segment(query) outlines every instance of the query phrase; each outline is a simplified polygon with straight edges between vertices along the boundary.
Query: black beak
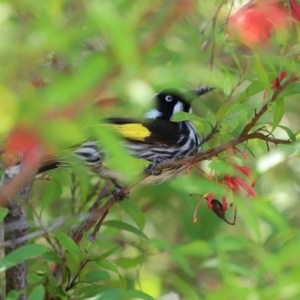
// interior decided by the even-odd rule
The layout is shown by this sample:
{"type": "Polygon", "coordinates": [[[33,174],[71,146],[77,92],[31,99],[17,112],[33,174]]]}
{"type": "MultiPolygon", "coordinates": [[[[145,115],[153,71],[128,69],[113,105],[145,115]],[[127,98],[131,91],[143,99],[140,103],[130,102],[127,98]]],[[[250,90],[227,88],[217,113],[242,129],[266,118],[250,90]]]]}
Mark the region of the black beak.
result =
{"type": "Polygon", "coordinates": [[[199,87],[197,88],[193,91],[197,96],[205,95],[203,94],[205,94],[211,91],[212,90],[216,89],[212,87],[199,87]]]}

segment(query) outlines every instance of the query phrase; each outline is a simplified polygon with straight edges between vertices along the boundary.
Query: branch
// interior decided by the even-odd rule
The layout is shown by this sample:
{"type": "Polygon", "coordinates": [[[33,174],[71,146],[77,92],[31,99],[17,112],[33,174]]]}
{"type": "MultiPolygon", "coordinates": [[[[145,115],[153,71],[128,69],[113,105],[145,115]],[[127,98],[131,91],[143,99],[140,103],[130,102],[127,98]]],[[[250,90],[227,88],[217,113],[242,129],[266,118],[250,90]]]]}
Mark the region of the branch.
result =
{"type": "Polygon", "coordinates": [[[254,126],[258,121],[263,114],[268,110],[269,104],[270,103],[274,102],[286,87],[290,84],[294,82],[298,79],[298,77],[292,74],[283,84],[278,86],[278,87],[274,92],[270,100],[266,102],[264,106],[261,108],[259,112],[255,113],[254,117],[252,119],[245,127],[241,134],[242,135],[244,135],[248,133],[254,126]]]}
{"type": "MultiPolygon", "coordinates": [[[[18,190],[17,194],[6,201],[9,211],[4,220],[4,232],[5,256],[17,249],[26,244],[28,240],[26,238],[28,230],[26,207],[34,178],[34,174],[32,174],[18,190]]],[[[25,261],[11,268],[6,271],[6,294],[13,290],[22,291],[26,292],[27,284],[27,264],[25,261]]],[[[14,180],[6,176],[4,180],[4,185],[8,184],[14,180]]],[[[19,297],[20,300],[24,300],[27,299],[26,294],[22,292],[19,297]]]]}
{"type": "MultiPolygon", "coordinates": [[[[295,81],[296,78],[293,74],[286,82],[275,90],[270,100],[262,107],[258,113],[256,113],[249,123],[245,126],[240,135],[236,138],[222,145],[197,154],[193,156],[181,157],[181,159],[164,161],[156,166],[158,172],[159,171],[168,168],[179,167],[188,163],[193,163],[209,159],[228,149],[232,148],[250,139],[259,139],[276,144],[289,144],[290,140],[277,139],[263,134],[258,131],[249,134],[248,132],[254,127],[261,116],[267,111],[269,102],[274,102],[283,90],[291,83],[295,81]]],[[[99,199],[102,200],[107,194],[108,190],[104,193],[102,192],[92,207],[86,219],[83,224],[73,235],[73,240],[77,243],[82,239],[83,233],[87,231],[101,218],[102,218],[97,227],[97,231],[99,230],[103,222],[103,221],[109,210],[117,201],[114,197],[111,197],[106,204],[99,208],[99,199]]],[[[139,179],[129,186],[123,189],[128,191],[136,185],[142,179],[143,179],[150,175],[144,173],[139,179]]],[[[207,141],[218,131],[217,127],[213,127],[211,133],[205,138],[202,140],[207,141]]],[[[95,230],[92,234],[95,235],[95,230]]]]}
{"type": "MultiPolygon", "coordinates": [[[[292,83],[296,81],[298,77],[292,74],[282,85],[280,85],[275,89],[273,94],[269,101],[267,101],[259,111],[260,112],[255,112],[254,117],[250,121],[244,128],[238,137],[218,147],[213,148],[195,155],[181,158],[176,160],[172,160],[164,161],[156,166],[155,168],[157,171],[161,171],[165,169],[175,167],[179,167],[188,163],[192,163],[199,162],[203,160],[207,160],[215,156],[248,140],[257,138],[262,140],[276,144],[289,144],[292,142],[289,140],[285,140],[277,139],[273,138],[268,135],[265,135],[257,131],[249,134],[249,132],[256,124],[260,118],[268,109],[269,103],[274,102],[287,86],[292,83]]],[[[214,127],[212,131],[217,131],[214,127]]],[[[211,139],[211,134],[209,136],[211,139]]]]}

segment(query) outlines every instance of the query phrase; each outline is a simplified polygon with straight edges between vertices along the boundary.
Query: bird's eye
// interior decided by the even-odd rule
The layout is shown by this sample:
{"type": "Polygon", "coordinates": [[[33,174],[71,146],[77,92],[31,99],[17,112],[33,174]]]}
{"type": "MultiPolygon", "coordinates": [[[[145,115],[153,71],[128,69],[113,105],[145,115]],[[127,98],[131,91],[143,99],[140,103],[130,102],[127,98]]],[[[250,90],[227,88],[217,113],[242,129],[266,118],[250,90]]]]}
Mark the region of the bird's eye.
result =
{"type": "Polygon", "coordinates": [[[172,96],[169,95],[165,97],[165,99],[167,102],[171,102],[173,100],[172,96]]]}

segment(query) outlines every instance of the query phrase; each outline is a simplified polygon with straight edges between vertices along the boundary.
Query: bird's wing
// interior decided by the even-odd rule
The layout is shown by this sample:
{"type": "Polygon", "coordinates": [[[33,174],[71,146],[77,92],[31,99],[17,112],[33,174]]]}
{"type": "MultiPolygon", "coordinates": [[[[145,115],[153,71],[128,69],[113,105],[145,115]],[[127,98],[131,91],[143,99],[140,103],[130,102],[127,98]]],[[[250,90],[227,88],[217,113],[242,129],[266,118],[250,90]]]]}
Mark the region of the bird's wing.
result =
{"type": "Polygon", "coordinates": [[[140,121],[134,119],[112,118],[107,120],[108,126],[114,130],[124,138],[130,141],[139,143],[144,143],[156,145],[158,144],[162,145],[173,145],[178,141],[179,137],[179,124],[174,122],[163,120],[156,119],[152,120],[148,119],[140,121]]]}

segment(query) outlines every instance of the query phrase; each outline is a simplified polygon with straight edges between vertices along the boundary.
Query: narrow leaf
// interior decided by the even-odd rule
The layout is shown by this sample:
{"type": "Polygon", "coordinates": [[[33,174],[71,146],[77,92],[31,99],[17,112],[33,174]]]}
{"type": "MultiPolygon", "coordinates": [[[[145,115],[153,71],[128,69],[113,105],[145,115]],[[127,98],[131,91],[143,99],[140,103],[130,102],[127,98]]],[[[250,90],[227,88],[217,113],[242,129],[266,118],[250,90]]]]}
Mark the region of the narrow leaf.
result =
{"type": "Polygon", "coordinates": [[[51,251],[48,251],[43,254],[42,253],[42,258],[46,260],[47,261],[61,263],[63,263],[62,259],[55,253],[51,251]]]}
{"type": "Polygon", "coordinates": [[[110,255],[120,251],[123,248],[119,247],[115,247],[113,248],[112,248],[97,256],[90,258],[88,259],[91,261],[97,261],[102,260],[110,256],[110,255]]]}
{"type": "Polygon", "coordinates": [[[102,261],[97,261],[96,264],[101,268],[109,270],[116,273],[120,273],[119,272],[117,268],[114,264],[107,260],[100,260],[102,261]]]}
{"type": "Polygon", "coordinates": [[[119,300],[123,298],[121,298],[122,292],[120,290],[116,289],[109,289],[98,295],[98,293],[95,293],[95,297],[94,295],[93,300],[119,300]]]}
{"type": "Polygon", "coordinates": [[[125,211],[132,219],[136,224],[139,228],[141,230],[143,230],[144,226],[145,226],[146,220],[144,215],[137,204],[136,204],[132,201],[128,200],[120,203],[120,205],[125,211]]]}
{"type": "Polygon", "coordinates": [[[257,75],[259,80],[263,85],[266,90],[270,91],[271,89],[269,80],[268,76],[266,72],[258,55],[256,54],[254,57],[254,67],[256,74],[257,75]]]}
{"type": "Polygon", "coordinates": [[[44,253],[48,250],[47,249],[46,247],[42,245],[36,245],[30,244],[21,247],[17,249],[10,253],[6,256],[0,261],[0,272],[2,272],[18,264],[35,257],[44,253]]]}
{"type": "Polygon", "coordinates": [[[216,118],[215,114],[209,111],[208,111],[205,120],[206,118],[207,122],[213,126],[215,125],[217,121],[216,118]]]}
{"type": "Polygon", "coordinates": [[[133,289],[129,290],[128,290],[123,293],[123,296],[133,299],[134,298],[148,300],[153,300],[155,299],[151,296],[141,291],[133,289]]]}
{"type": "Polygon", "coordinates": [[[225,104],[221,105],[216,114],[216,121],[221,121],[227,112],[232,106],[232,104],[230,103],[223,103],[225,104]]]}
{"type": "Polygon", "coordinates": [[[181,111],[174,114],[171,119],[174,122],[178,122],[187,121],[196,120],[202,122],[209,122],[206,119],[202,118],[191,113],[189,113],[181,111]]]}
{"type": "Polygon", "coordinates": [[[278,125],[278,127],[279,127],[285,131],[289,137],[292,142],[296,142],[296,137],[290,128],[287,127],[282,125],[278,125]]]}
{"type": "Polygon", "coordinates": [[[141,264],[145,259],[145,257],[141,255],[137,256],[132,258],[126,257],[119,258],[114,260],[115,264],[122,268],[126,269],[134,267],[141,264]]]}
{"type": "Polygon", "coordinates": [[[135,227],[127,223],[120,221],[114,220],[110,220],[103,223],[104,226],[106,226],[121,229],[135,234],[143,238],[148,239],[148,238],[142,231],[135,227]]]}
{"type": "Polygon", "coordinates": [[[273,124],[272,131],[274,131],[276,127],[277,127],[281,120],[283,116],[284,112],[284,102],[283,98],[278,98],[273,104],[273,124]]]}
{"type": "Polygon", "coordinates": [[[227,75],[223,84],[223,91],[225,96],[226,94],[226,97],[228,97],[232,91],[233,87],[233,80],[231,74],[228,72],[226,72],[226,76],[227,75]]]}
{"type": "Polygon", "coordinates": [[[59,231],[55,233],[56,237],[62,246],[68,251],[79,261],[82,259],[82,255],[80,250],[76,243],[68,236],[64,233],[59,231]]]}
{"type": "Polygon", "coordinates": [[[251,82],[253,83],[249,85],[240,96],[239,99],[240,102],[243,102],[248,98],[262,91],[263,91],[264,88],[262,84],[259,80],[255,80],[257,81],[251,82]]]}
{"type": "Polygon", "coordinates": [[[85,281],[90,282],[97,282],[103,280],[109,279],[110,277],[109,273],[107,271],[99,270],[95,270],[88,272],[85,276],[85,281]]]}
{"type": "Polygon", "coordinates": [[[45,296],[45,290],[43,286],[42,285],[38,285],[40,286],[35,287],[29,295],[28,298],[28,300],[43,300],[45,296]]]}
{"type": "Polygon", "coordinates": [[[237,127],[241,125],[246,124],[248,115],[252,110],[252,108],[245,104],[236,104],[231,106],[231,107],[226,113],[223,118],[220,122],[220,133],[221,135],[225,135],[230,133],[234,131],[237,127]]]}

